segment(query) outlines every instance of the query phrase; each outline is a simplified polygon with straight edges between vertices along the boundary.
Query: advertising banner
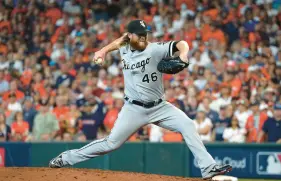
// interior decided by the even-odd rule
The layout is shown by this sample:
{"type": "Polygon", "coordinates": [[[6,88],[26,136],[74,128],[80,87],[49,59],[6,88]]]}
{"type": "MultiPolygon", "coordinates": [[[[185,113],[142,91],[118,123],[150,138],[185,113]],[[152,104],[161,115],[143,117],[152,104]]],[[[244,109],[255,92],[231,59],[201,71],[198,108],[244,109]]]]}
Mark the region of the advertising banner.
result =
{"type": "MultiPolygon", "coordinates": [[[[246,147],[242,147],[236,146],[238,147],[209,147],[208,150],[218,164],[230,164],[234,169],[228,174],[239,178],[275,178],[281,179],[281,150],[277,148],[268,148],[246,147]]],[[[192,159],[189,159],[193,162],[191,164],[190,162],[191,174],[192,177],[199,177],[201,176],[199,168],[197,163],[192,154],[192,159]]]]}
{"type": "Polygon", "coordinates": [[[257,152],[256,157],[256,173],[259,175],[268,175],[266,176],[274,175],[278,176],[279,175],[281,179],[281,149],[280,152],[266,152],[260,151],[262,152],[257,152]]]}
{"type": "Polygon", "coordinates": [[[5,149],[0,147],[0,167],[5,167],[5,149]]]}
{"type": "MultiPolygon", "coordinates": [[[[29,143],[11,142],[3,142],[1,143],[0,144],[0,148],[3,148],[4,152],[2,151],[5,155],[2,158],[2,162],[4,159],[5,167],[16,167],[29,166],[31,161],[30,156],[31,144],[29,143]]],[[[1,150],[0,153],[1,154],[1,150]]]]}

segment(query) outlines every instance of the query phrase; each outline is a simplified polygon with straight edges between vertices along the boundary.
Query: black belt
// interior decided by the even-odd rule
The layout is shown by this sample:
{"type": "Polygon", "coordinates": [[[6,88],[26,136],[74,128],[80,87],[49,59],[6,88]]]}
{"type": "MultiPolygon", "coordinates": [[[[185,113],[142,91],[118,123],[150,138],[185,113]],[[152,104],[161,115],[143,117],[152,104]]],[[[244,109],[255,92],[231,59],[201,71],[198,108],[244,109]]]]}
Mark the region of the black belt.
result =
{"type": "MultiPolygon", "coordinates": [[[[164,100],[160,99],[154,101],[145,103],[135,100],[133,100],[130,102],[136,105],[141,106],[145,108],[151,108],[158,105],[159,104],[164,100]]],[[[127,101],[129,101],[129,98],[125,96],[124,99],[127,101]]]]}

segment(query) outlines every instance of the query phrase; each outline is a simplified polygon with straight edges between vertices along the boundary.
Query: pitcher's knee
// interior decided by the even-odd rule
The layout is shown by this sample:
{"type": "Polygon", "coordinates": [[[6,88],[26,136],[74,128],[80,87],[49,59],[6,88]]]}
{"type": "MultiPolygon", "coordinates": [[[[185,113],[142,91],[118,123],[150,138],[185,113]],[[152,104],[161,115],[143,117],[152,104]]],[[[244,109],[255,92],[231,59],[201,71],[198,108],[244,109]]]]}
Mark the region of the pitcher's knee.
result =
{"type": "Polygon", "coordinates": [[[122,144],[123,143],[119,141],[115,141],[108,139],[106,139],[107,144],[109,149],[108,151],[112,151],[118,149],[122,144]]]}
{"type": "Polygon", "coordinates": [[[182,124],[179,125],[179,132],[182,134],[188,133],[187,134],[196,129],[193,120],[192,120],[188,118],[186,119],[184,119],[182,123],[182,124]]]}
{"type": "Polygon", "coordinates": [[[184,119],[183,118],[182,125],[184,127],[188,126],[195,127],[194,120],[191,119],[187,117],[184,119]]]}

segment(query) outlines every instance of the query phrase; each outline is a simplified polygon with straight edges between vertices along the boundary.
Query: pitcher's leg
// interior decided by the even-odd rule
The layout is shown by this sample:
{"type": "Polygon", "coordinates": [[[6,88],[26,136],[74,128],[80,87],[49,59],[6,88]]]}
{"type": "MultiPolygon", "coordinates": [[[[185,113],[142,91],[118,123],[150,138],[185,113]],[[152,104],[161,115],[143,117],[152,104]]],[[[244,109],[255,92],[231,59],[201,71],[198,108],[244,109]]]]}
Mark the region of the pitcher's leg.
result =
{"type": "Polygon", "coordinates": [[[212,157],[207,151],[199,136],[197,132],[194,124],[192,120],[183,112],[174,106],[168,103],[166,103],[166,105],[162,107],[161,113],[162,121],[155,123],[159,126],[169,130],[181,133],[187,145],[193,154],[196,160],[197,161],[202,173],[203,173],[205,169],[211,166],[216,164],[215,160],[212,157]]]}
{"type": "MultiPolygon", "coordinates": [[[[119,114],[114,126],[110,134],[105,138],[98,140],[92,142],[79,149],[70,150],[65,152],[61,154],[61,158],[64,165],[73,165],[80,162],[108,153],[118,148],[135,132],[147,122],[144,113],[140,112],[135,112],[138,111],[130,107],[131,106],[126,103],[119,114]]],[[[50,164],[51,167],[51,161],[50,164]]]]}

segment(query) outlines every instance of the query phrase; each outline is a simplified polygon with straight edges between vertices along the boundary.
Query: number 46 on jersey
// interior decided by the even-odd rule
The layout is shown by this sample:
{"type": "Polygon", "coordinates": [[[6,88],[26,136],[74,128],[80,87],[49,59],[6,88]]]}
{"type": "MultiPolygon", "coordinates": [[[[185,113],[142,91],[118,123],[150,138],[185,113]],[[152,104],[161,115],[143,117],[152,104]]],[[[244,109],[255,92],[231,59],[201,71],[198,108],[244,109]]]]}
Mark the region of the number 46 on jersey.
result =
{"type": "Polygon", "coordinates": [[[149,74],[145,74],[142,80],[142,82],[146,82],[149,83],[151,81],[155,82],[156,80],[157,82],[158,76],[157,78],[157,74],[158,73],[154,72],[150,75],[149,74]]]}

